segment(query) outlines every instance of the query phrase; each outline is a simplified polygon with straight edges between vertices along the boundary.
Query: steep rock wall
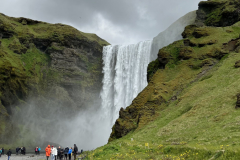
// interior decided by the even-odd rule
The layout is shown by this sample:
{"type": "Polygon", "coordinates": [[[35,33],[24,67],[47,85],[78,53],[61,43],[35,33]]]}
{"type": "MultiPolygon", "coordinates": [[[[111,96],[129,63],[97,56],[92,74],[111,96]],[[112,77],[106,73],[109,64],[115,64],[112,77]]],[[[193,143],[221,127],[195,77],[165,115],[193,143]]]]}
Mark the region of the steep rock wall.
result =
{"type": "Polygon", "coordinates": [[[0,115],[1,121],[0,133],[1,143],[12,143],[6,140],[6,137],[12,137],[15,131],[19,127],[13,126],[17,123],[11,123],[13,114],[17,114],[24,111],[25,107],[29,105],[29,101],[34,101],[34,104],[42,113],[49,103],[54,107],[58,106],[57,112],[61,111],[70,114],[74,114],[74,111],[89,107],[95,103],[99,103],[99,93],[101,89],[102,71],[102,47],[110,44],[96,35],[81,32],[71,26],[60,24],[51,24],[24,18],[16,18],[10,17],[0,14],[0,109],[0,115]]]}

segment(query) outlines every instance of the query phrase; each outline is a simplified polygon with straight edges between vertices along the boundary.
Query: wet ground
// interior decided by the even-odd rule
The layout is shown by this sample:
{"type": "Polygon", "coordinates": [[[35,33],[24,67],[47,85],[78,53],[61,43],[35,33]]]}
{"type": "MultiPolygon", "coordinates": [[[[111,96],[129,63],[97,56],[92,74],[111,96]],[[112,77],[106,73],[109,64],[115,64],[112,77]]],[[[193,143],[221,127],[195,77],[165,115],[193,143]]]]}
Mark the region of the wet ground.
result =
{"type": "MultiPolygon", "coordinates": [[[[9,159],[12,160],[46,160],[46,158],[44,154],[40,155],[29,154],[25,155],[18,155],[12,154],[11,158],[9,159]]],[[[7,160],[7,156],[6,155],[2,155],[0,159],[5,160],[7,160]]],[[[50,160],[50,158],[48,159],[50,160]]]]}

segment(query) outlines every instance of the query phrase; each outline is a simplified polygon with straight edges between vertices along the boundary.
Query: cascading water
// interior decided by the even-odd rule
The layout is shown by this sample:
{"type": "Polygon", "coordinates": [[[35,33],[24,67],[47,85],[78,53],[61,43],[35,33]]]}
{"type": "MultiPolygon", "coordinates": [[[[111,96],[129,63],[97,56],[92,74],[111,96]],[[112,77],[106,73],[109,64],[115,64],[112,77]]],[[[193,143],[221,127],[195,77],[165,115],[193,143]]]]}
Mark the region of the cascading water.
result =
{"type": "MultiPolygon", "coordinates": [[[[94,118],[98,119],[93,122],[97,123],[92,127],[99,137],[96,138],[102,140],[98,143],[106,142],[109,137],[109,133],[111,133],[111,128],[115,122],[118,117],[120,108],[125,108],[131,104],[133,99],[147,86],[147,67],[149,63],[157,58],[157,54],[160,49],[165,46],[173,42],[182,38],[181,34],[186,26],[193,23],[196,17],[196,12],[194,11],[187,14],[174,23],[167,29],[154,38],[150,41],[144,41],[137,44],[125,45],[114,45],[107,46],[103,48],[103,71],[104,75],[103,80],[103,86],[100,95],[102,101],[100,114],[99,111],[94,118]],[[102,128],[96,128],[100,126],[102,128]]],[[[95,143],[95,138],[91,140],[95,143]]],[[[93,146],[97,146],[96,144],[93,146]]]]}
{"type": "Polygon", "coordinates": [[[102,108],[104,111],[106,117],[110,118],[111,126],[118,117],[118,113],[121,107],[125,108],[131,104],[133,99],[147,86],[147,67],[151,59],[151,47],[152,41],[145,41],[137,43],[139,44],[107,46],[103,48],[103,65],[104,63],[103,71],[104,75],[103,82],[103,87],[100,95],[102,100],[102,108]]]}

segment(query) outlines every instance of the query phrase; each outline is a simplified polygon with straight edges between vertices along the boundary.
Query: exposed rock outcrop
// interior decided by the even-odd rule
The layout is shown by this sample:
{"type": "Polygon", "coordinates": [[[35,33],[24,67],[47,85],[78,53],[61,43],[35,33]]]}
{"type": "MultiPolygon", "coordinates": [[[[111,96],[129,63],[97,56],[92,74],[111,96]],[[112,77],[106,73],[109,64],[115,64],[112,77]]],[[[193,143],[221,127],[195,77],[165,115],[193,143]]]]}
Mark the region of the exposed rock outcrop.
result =
{"type": "Polygon", "coordinates": [[[240,108],[240,94],[237,94],[237,100],[235,108],[238,109],[240,108]]]}
{"type": "Polygon", "coordinates": [[[240,2],[236,0],[221,1],[209,0],[207,1],[203,1],[199,3],[199,10],[198,8],[197,13],[196,24],[199,26],[203,26],[203,25],[220,27],[230,26],[239,21],[240,19],[240,2]]]}

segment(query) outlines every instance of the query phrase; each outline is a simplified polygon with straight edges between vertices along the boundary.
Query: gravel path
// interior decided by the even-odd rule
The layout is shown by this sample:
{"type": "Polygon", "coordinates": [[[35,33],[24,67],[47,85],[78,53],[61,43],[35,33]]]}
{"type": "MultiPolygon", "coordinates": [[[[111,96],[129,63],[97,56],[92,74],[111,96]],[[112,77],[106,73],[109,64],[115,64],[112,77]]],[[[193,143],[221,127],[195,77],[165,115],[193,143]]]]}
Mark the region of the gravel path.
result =
{"type": "MultiPolygon", "coordinates": [[[[33,154],[28,154],[24,156],[25,155],[15,155],[13,153],[10,159],[11,160],[46,160],[46,158],[44,154],[42,155],[37,155],[37,156],[33,154]]],[[[2,155],[2,158],[1,156],[0,160],[7,160],[7,156],[6,155],[2,155]]],[[[50,160],[50,158],[48,159],[50,160]]]]}

